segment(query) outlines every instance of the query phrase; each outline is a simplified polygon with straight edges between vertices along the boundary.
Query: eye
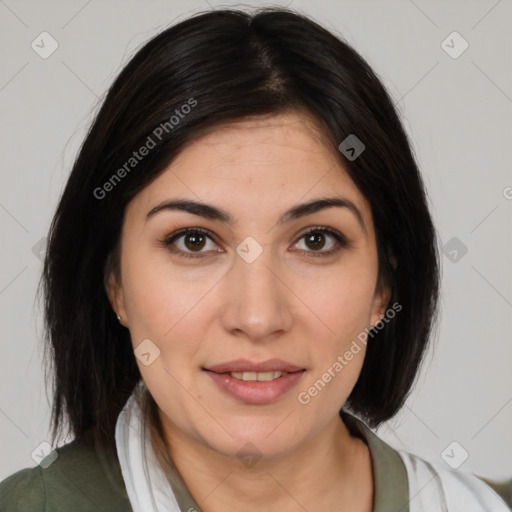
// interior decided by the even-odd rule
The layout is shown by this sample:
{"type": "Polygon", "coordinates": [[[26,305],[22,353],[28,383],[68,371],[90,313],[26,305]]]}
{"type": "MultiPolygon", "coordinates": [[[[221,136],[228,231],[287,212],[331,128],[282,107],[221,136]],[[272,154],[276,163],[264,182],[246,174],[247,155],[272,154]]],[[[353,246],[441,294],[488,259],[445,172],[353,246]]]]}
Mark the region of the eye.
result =
{"type": "MultiPolygon", "coordinates": [[[[213,239],[213,235],[210,231],[200,228],[185,228],[174,233],[168,237],[159,241],[162,246],[168,249],[171,253],[176,254],[181,257],[194,258],[201,258],[207,256],[207,252],[222,252],[218,249],[215,249],[216,244],[213,239]],[[212,244],[208,251],[208,241],[212,244]]],[[[304,252],[309,256],[315,257],[322,256],[326,257],[334,254],[349,244],[342,234],[329,228],[323,227],[315,227],[300,236],[296,246],[304,239],[304,248],[299,247],[299,250],[304,252]],[[321,250],[327,248],[327,250],[321,250]]]]}
{"type": "Polygon", "coordinates": [[[213,251],[220,252],[211,247],[210,251],[202,251],[202,249],[208,246],[208,240],[214,243],[209,231],[199,228],[186,228],[188,229],[181,230],[173,234],[169,237],[161,241],[162,245],[170,250],[171,252],[180,256],[192,258],[200,258],[207,255],[202,253],[213,251]],[[170,248],[174,245],[179,249],[177,250],[170,248]]]}
{"type": "Polygon", "coordinates": [[[304,245],[305,249],[301,248],[299,250],[305,250],[308,256],[316,257],[321,256],[329,256],[335,254],[342,248],[349,245],[344,236],[340,233],[329,228],[321,227],[316,227],[311,229],[300,237],[299,242],[304,239],[304,245]],[[327,246],[328,250],[322,250],[327,246]]]}

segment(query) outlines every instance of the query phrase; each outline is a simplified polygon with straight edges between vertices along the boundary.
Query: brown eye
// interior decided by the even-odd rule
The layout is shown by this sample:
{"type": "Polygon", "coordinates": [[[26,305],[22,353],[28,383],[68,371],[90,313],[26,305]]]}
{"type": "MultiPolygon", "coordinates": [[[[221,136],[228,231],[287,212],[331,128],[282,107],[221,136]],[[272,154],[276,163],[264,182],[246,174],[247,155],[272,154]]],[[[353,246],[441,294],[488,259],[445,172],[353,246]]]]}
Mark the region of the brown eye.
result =
{"type": "Polygon", "coordinates": [[[185,229],[173,234],[161,242],[166,247],[170,250],[169,251],[180,256],[187,257],[203,257],[208,255],[208,253],[213,251],[218,252],[218,249],[215,249],[216,245],[208,231],[197,228],[192,229],[185,229]],[[210,242],[211,248],[207,247],[210,242]],[[203,250],[206,246],[207,250],[203,250]]]}
{"type": "Polygon", "coordinates": [[[325,244],[325,237],[322,233],[316,232],[307,235],[305,239],[308,247],[315,250],[318,250],[323,248],[325,244]]]}
{"type": "Polygon", "coordinates": [[[196,233],[192,233],[184,235],[184,244],[188,250],[189,249],[193,251],[200,250],[205,246],[206,238],[204,235],[196,233]]]}
{"type": "Polygon", "coordinates": [[[304,246],[299,248],[300,250],[305,252],[308,256],[329,256],[334,254],[340,250],[341,248],[349,245],[344,236],[332,229],[319,227],[313,229],[302,235],[298,243],[299,245],[303,240],[304,246]]]}

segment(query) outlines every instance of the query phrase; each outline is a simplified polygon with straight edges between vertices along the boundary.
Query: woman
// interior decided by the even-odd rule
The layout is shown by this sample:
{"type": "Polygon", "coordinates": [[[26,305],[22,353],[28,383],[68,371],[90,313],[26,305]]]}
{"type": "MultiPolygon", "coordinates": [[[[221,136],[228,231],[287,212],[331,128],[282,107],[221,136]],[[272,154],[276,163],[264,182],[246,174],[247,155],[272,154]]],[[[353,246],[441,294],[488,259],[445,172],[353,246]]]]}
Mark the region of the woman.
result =
{"type": "Polygon", "coordinates": [[[133,57],[114,82],[82,146],[51,226],[43,277],[47,345],[55,379],[52,445],[66,418],[75,440],[49,454],[37,467],[23,469],[1,482],[0,510],[248,511],[348,510],[357,512],[410,510],[505,511],[509,509],[497,492],[476,476],[460,473],[393,449],[369,430],[394,416],[405,401],[419,369],[436,318],[439,288],[439,266],[436,236],[423,183],[392,101],[367,63],[343,41],[305,17],[285,9],[267,9],[251,14],[228,9],[198,14],[158,34],[133,57]]]}

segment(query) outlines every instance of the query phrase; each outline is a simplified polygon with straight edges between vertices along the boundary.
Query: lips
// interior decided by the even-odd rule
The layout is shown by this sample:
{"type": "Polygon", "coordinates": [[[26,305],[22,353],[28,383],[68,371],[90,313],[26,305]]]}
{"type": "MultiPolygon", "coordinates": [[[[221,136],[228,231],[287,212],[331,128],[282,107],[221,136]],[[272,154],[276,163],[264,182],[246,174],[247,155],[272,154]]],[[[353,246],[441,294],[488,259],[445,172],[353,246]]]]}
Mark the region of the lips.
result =
{"type": "Polygon", "coordinates": [[[260,362],[256,362],[245,359],[238,359],[229,362],[213,365],[203,369],[222,392],[240,402],[256,405],[270,404],[277,400],[284,395],[299,382],[306,370],[300,367],[279,359],[271,359],[260,362]]]}
{"type": "Polygon", "coordinates": [[[245,359],[238,359],[227,362],[209,366],[204,368],[206,370],[221,374],[223,373],[240,372],[254,372],[258,373],[265,372],[282,372],[291,373],[303,370],[305,368],[300,367],[279,359],[270,359],[260,362],[256,362],[245,359]]]}

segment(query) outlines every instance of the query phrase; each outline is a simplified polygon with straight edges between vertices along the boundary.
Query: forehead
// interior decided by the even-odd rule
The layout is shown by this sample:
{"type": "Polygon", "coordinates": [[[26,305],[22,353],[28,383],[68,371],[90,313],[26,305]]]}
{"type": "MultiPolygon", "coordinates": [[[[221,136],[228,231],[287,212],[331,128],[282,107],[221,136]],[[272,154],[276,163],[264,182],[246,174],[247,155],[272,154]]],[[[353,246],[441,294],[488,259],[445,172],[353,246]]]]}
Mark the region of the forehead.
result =
{"type": "Polygon", "coordinates": [[[185,198],[206,200],[233,210],[237,209],[257,211],[261,214],[312,198],[328,195],[341,195],[352,200],[367,218],[369,211],[369,205],[345,170],[340,157],[326,139],[325,135],[310,116],[296,111],[283,114],[254,118],[228,123],[214,127],[184,148],[167,168],[135,198],[133,207],[147,211],[160,202],[172,198],[185,198]]]}

